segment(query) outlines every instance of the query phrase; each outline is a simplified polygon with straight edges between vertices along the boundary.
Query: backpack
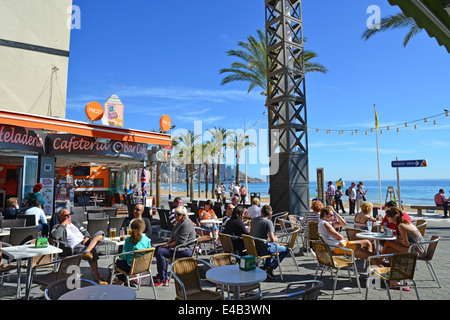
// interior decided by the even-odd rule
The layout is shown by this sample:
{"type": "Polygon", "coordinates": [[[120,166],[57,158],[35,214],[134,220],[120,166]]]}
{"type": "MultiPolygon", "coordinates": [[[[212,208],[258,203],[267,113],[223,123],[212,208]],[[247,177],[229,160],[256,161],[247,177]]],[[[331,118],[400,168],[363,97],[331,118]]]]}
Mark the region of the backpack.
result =
{"type": "Polygon", "coordinates": [[[350,196],[350,186],[347,190],[346,188],[345,194],[346,196],[350,196]]]}

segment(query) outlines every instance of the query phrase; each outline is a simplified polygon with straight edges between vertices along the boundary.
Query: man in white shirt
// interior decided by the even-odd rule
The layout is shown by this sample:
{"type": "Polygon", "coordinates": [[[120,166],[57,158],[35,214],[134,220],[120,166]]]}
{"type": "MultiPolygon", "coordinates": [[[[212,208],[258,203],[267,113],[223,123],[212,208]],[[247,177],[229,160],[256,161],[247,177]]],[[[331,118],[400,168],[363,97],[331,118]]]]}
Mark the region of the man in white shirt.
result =
{"type": "Polygon", "coordinates": [[[247,210],[246,216],[248,216],[252,218],[259,217],[261,214],[260,202],[259,198],[256,198],[256,197],[252,199],[252,204],[247,210]]]}
{"type": "Polygon", "coordinates": [[[97,262],[99,258],[95,248],[104,235],[104,231],[97,231],[94,235],[90,236],[88,232],[81,224],[76,221],[72,221],[70,211],[66,209],[59,210],[58,217],[61,223],[54,226],[51,233],[51,237],[57,241],[66,248],[69,247],[70,251],[70,254],[82,254],[84,258],[86,258],[94,275],[94,280],[100,284],[107,284],[100,275],[98,269],[98,264],[97,262]]]}
{"type": "Polygon", "coordinates": [[[33,199],[31,203],[31,208],[27,209],[24,214],[31,215],[35,215],[35,220],[36,218],[35,225],[39,225],[39,231],[42,231],[42,235],[45,237],[48,237],[49,231],[49,226],[46,219],[45,214],[41,207],[41,203],[39,199],[33,199]]]}

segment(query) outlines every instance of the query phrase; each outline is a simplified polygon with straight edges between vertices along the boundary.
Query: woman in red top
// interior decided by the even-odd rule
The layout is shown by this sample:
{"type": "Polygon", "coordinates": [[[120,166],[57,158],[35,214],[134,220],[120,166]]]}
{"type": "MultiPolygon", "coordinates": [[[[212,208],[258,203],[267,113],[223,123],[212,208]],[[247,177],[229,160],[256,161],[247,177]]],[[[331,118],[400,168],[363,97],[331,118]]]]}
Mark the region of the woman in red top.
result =
{"type": "Polygon", "coordinates": [[[205,203],[205,205],[204,209],[200,209],[199,214],[199,218],[200,226],[204,229],[208,230],[212,232],[215,232],[215,239],[218,239],[218,229],[214,225],[201,223],[202,220],[218,219],[213,209],[212,208],[212,201],[208,199],[205,203]]]}
{"type": "MultiPolygon", "coordinates": [[[[394,223],[389,222],[388,217],[389,216],[385,215],[381,223],[381,225],[383,225],[386,227],[395,231],[397,229],[397,225],[394,223]]],[[[397,207],[396,203],[394,201],[390,201],[386,203],[385,207],[387,207],[386,210],[393,207],[397,207]]],[[[411,219],[409,215],[407,213],[403,212],[403,217],[407,222],[411,223],[411,219]]]]}

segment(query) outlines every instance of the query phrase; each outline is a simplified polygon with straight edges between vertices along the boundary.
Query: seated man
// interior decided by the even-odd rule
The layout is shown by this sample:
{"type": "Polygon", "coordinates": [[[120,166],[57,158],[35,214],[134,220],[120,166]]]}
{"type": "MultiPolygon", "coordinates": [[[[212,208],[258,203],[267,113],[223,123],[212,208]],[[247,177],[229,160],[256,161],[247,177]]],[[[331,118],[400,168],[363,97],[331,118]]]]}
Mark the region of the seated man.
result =
{"type": "Polygon", "coordinates": [[[182,206],[183,204],[183,202],[181,198],[180,197],[176,197],[173,202],[173,208],[170,213],[169,215],[169,219],[172,224],[174,224],[176,223],[175,214],[175,210],[178,206],[182,206]]]}
{"type": "Polygon", "coordinates": [[[24,214],[31,215],[35,215],[36,223],[39,227],[39,231],[41,231],[44,237],[48,237],[49,231],[49,226],[46,219],[45,214],[41,207],[41,201],[38,199],[33,199],[31,202],[31,208],[27,209],[24,214]]]}
{"type": "Polygon", "coordinates": [[[95,248],[98,243],[104,236],[104,231],[98,231],[91,237],[86,229],[81,224],[76,221],[72,221],[70,211],[67,209],[63,209],[59,211],[58,216],[60,223],[54,226],[51,232],[51,237],[64,246],[63,251],[64,254],[77,254],[81,253],[89,263],[93,273],[95,281],[100,284],[107,284],[100,275],[98,271],[98,264],[97,262],[99,258],[95,248]]]}
{"type": "MultiPolygon", "coordinates": [[[[278,252],[279,258],[280,263],[285,258],[289,251],[288,247],[277,244],[278,238],[274,234],[274,226],[271,220],[272,208],[268,205],[264,205],[261,210],[261,216],[253,218],[251,221],[250,230],[250,235],[257,238],[264,239],[268,239],[269,243],[264,243],[261,241],[256,240],[255,243],[256,248],[259,255],[265,255],[274,253],[278,252]]],[[[266,259],[265,264],[263,268],[266,272],[269,277],[273,279],[274,278],[273,271],[278,265],[277,259],[266,259]]]]}
{"type": "MultiPolygon", "coordinates": [[[[154,280],[155,280],[155,286],[169,286],[169,281],[167,271],[167,263],[166,258],[172,258],[175,247],[190,241],[196,240],[196,234],[194,226],[188,217],[186,208],[182,206],[175,207],[175,215],[176,223],[171,237],[166,244],[160,245],[156,250],[155,254],[157,265],[157,269],[158,273],[154,280]]],[[[176,254],[175,258],[188,257],[192,256],[193,251],[195,248],[195,243],[193,243],[188,245],[179,247],[176,254]]]]}
{"type": "Polygon", "coordinates": [[[444,218],[446,218],[448,214],[448,199],[445,198],[445,191],[442,189],[440,189],[438,193],[434,196],[435,205],[438,206],[442,206],[444,210],[444,218]]]}
{"type": "Polygon", "coordinates": [[[152,230],[151,222],[148,218],[142,217],[144,210],[144,206],[141,204],[136,204],[134,208],[134,218],[131,220],[129,222],[127,226],[131,229],[131,223],[135,220],[142,220],[145,224],[145,228],[143,232],[148,238],[151,238],[152,230]]]}

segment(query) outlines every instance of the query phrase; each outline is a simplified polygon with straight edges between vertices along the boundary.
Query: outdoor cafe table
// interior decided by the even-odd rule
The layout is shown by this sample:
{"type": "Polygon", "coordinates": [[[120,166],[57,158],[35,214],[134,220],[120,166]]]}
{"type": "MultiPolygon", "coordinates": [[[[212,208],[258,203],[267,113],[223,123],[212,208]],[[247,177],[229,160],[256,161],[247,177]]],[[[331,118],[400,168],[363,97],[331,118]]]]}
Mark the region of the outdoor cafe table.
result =
{"type": "Polygon", "coordinates": [[[360,232],[355,235],[359,238],[367,239],[371,240],[375,240],[375,250],[376,254],[379,254],[379,248],[380,246],[379,241],[394,240],[398,239],[395,237],[397,236],[387,236],[387,235],[383,233],[371,232],[360,232]]]}
{"type": "Polygon", "coordinates": [[[10,228],[2,228],[4,229],[0,229],[0,238],[5,236],[9,236],[10,234],[10,228]]]}
{"type": "Polygon", "coordinates": [[[119,239],[121,238],[120,236],[112,238],[110,237],[103,237],[99,242],[105,244],[106,248],[106,257],[109,257],[111,252],[111,247],[117,248],[118,247],[122,245],[123,246],[125,242],[125,239],[130,236],[128,235],[124,235],[123,238],[123,240],[119,239]]]}
{"type": "Polygon", "coordinates": [[[225,265],[223,266],[213,267],[206,272],[206,278],[211,282],[225,286],[229,286],[234,287],[234,299],[238,300],[240,296],[240,287],[259,283],[265,280],[267,276],[266,272],[259,268],[255,268],[254,270],[244,271],[239,268],[239,265],[225,265]]]}
{"type": "Polygon", "coordinates": [[[50,254],[55,254],[63,252],[63,250],[59,248],[49,245],[45,248],[36,248],[34,244],[30,244],[28,245],[15,246],[5,247],[1,247],[0,252],[5,254],[12,259],[17,261],[17,292],[16,296],[19,297],[21,296],[21,285],[20,281],[21,267],[21,259],[27,259],[27,267],[26,290],[26,297],[28,298],[31,285],[29,284],[32,266],[32,258],[36,256],[40,256],[50,254]]]}
{"type": "Polygon", "coordinates": [[[60,296],[58,300],[136,300],[136,291],[133,289],[125,286],[115,285],[93,285],[72,290],[60,296]]]}

